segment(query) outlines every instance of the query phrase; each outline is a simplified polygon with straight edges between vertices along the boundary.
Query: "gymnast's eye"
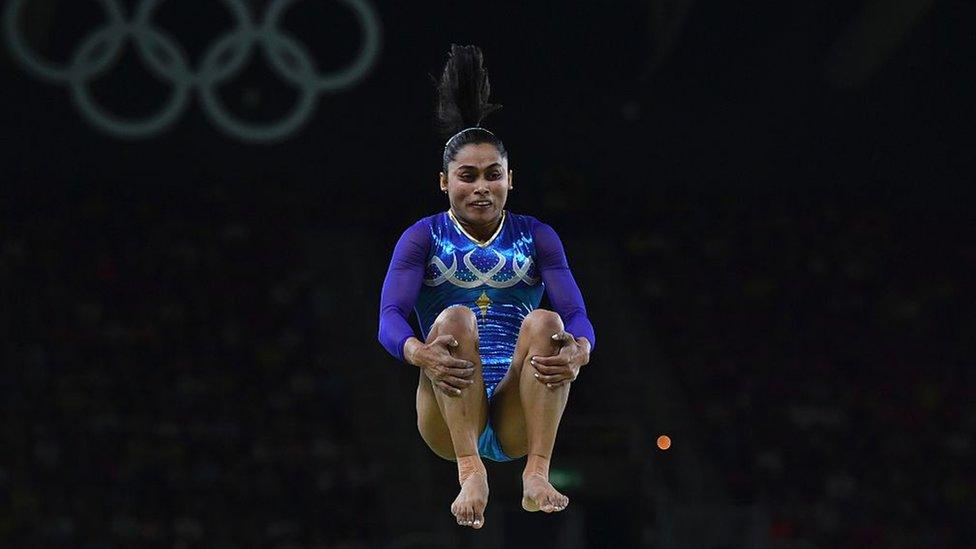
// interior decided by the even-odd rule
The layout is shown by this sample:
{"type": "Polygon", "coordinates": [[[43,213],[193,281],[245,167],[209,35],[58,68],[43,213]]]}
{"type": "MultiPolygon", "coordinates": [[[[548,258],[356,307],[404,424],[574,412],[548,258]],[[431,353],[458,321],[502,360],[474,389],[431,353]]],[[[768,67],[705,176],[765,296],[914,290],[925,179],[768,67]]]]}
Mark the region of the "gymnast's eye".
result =
{"type": "Polygon", "coordinates": [[[488,178],[490,180],[496,180],[500,179],[502,175],[500,171],[494,171],[489,173],[488,178]]]}

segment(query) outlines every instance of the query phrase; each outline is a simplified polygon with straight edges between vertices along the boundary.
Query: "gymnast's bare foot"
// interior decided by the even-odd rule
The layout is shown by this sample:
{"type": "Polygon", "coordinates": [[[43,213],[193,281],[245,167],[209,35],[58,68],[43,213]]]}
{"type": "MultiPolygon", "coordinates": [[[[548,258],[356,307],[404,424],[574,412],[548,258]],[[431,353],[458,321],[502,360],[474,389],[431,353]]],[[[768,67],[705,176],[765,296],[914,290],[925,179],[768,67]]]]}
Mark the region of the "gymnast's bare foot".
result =
{"type": "Polygon", "coordinates": [[[540,456],[528,455],[526,468],[523,473],[523,491],[522,506],[526,511],[535,512],[540,510],[547,513],[562,511],[568,506],[569,498],[556,490],[551,484],[548,479],[549,460],[540,456]]]}
{"type": "Polygon", "coordinates": [[[487,504],[489,490],[487,480],[487,471],[479,455],[458,458],[459,482],[461,486],[460,492],[451,507],[451,511],[459,525],[469,526],[479,530],[484,524],[484,510],[487,504]]]}

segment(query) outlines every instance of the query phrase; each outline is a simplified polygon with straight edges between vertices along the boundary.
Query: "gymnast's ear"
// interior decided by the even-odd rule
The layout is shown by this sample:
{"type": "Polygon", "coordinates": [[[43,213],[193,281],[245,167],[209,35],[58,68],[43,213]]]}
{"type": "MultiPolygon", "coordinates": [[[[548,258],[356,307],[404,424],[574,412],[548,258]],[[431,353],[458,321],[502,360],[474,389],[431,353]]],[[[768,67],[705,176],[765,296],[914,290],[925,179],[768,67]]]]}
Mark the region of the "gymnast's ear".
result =
{"type": "Polygon", "coordinates": [[[513,189],[513,187],[514,171],[510,169],[509,172],[508,176],[509,182],[509,190],[513,189]]]}
{"type": "Polygon", "coordinates": [[[443,192],[447,192],[448,188],[448,181],[447,177],[444,172],[439,172],[439,182],[440,188],[443,192]]]}

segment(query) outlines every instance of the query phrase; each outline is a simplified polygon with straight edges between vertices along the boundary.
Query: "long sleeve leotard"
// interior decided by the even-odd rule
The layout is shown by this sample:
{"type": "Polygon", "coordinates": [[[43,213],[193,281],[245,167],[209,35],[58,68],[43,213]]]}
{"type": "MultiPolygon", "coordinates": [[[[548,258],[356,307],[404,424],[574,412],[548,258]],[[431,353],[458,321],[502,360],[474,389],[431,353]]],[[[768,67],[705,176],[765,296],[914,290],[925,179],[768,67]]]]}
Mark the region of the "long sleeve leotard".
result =
{"type": "Polygon", "coordinates": [[[404,344],[408,338],[416,335],[407,320],[412,309],[416,311],[424,341],[437,315],[447,307],[461,305],[469,307],[478,318],[479,348],[486,390],[489,397],[510,366],[521,323],[527,314],[539,306],[543,291],[547,293],[553,309],[562,318],[566,331],[577,337],[586,337],[594,349],[596,343],[593,327],[587,316],[581,293],[572,275],[559,237],[551,227],[530,216],[505,213],[498,230],[487,242],[480,243],[466,233],[448,211],[419,220],[405,231],[396,245],[382,289],[378,339],[391,355],[402,361],[404,344]]]}

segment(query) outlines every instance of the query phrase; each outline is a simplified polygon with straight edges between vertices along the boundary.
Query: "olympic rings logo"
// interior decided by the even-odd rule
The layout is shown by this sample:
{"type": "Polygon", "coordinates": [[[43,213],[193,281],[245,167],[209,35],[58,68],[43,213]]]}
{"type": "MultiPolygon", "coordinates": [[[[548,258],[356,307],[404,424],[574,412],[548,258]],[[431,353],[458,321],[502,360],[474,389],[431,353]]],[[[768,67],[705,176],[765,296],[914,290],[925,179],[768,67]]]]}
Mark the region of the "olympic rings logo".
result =
{"type": "Polygon", "coordinates": [[[87,35],[64,66],[57,66],[42,58],[28,47],[17,24],[25,0],[10,0],[4,12],[4,31],[11,53],[26,69],[43,80],[69,86],[76,105],[87,120],[101,130],[121,138],[147,138],[158,134],[174,123],[187,107],[193,89],[199,93],[204,112],[221,130],[243,141],[266,142],[278,140],[295,132],[312,114],[320,94],[347,88],[365,76],[374,64],[380,48],[380,27],[378,18],[369,0],[340,0],[353,11],[361,31],[362,43],[357,56],[346,66],[333,72],[320,74],[308,49],[278,27],[284,13],[295,0],[273,0],[266,9],[260,26],[255,25],[243,0],[223,0],[237,27],[214,40],[205,51],[197,69],[193,70],[182,48],[170,35],[153,26],[152,18],[162,0],[141,0],[131,21],[127,21],[118,0],[99,0],[108,18],[107,24],[87,35]],[[172,94],[158,112],[141,119],[123,118],[109,112],[95,102],[89,90],[89,82],[111,68],[120,58],[127,38],[131,38],[142,61],[153,74],[172,85],[172,94]],[[228,112],[218,96],[217,87],[237,74],[249,60],[256,44],[262,46],[264,58],[277,74],[301,92],[292,110],[276,121],[260,124],[243,121],[228,112]]]}

